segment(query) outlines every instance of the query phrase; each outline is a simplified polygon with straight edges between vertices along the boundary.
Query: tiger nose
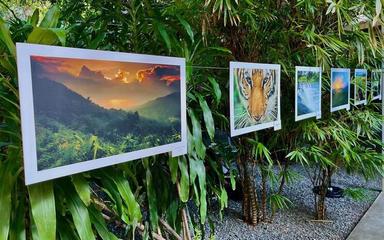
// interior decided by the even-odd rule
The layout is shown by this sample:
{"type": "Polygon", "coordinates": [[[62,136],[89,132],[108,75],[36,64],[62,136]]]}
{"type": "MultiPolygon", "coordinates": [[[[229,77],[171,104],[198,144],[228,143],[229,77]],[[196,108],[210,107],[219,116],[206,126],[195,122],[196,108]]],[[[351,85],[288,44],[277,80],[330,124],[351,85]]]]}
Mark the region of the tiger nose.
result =
{"type": "Polygon", "coordinates": [[[259,121],[260,120],[262,116],[260,115],[253,115],[253,119],[256,121],[259,121]]]}

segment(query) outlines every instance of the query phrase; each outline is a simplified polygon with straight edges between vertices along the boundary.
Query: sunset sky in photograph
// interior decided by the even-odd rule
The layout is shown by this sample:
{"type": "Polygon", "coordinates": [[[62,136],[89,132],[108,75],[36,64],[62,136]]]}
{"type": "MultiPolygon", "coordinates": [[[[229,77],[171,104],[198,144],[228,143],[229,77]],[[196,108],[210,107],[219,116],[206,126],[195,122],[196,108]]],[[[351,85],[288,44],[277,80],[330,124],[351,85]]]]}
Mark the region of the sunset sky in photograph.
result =
{"type": "Polygon", "coordinates": [[[90,98],[94,102],[99,105],[109,109],[111,108],[127,110],[132,109],[156,98],[165,96],[174,92],[179,91],[180,81],[180,71],[179,66],[170,65],[148,64],[127,62],[107,61],[95,60],[32,56],[31,59],[31,64],[38,64],[39,70],[39,77],[43,77],[63,84],[71,90],[76,92],[86,98],[90,98]]]}

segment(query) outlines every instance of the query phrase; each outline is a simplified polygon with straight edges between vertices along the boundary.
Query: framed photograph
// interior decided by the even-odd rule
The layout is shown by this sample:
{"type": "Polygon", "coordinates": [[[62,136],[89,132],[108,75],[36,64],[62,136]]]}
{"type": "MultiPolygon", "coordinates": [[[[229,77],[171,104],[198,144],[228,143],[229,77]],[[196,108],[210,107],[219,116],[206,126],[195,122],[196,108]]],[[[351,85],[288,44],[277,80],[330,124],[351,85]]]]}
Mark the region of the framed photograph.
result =
{"type": "Polygon", "coordinates": [[[316,117],[316,119],[321,119],[321,82],[322,72],[320,67],[308,67],[296,66],[295,83],[295,120],[297,121],[313,117],[316,117]]]}
{"type": "Polygon", "coordinates": [[[17,43],[17,59],[19,79],[25,178],[27,185],[146,157],[153,155],[170,152],[175,156],[187,153],[185,64],[185,59],[179,58],[135,54],[19,43],[17,43]]]}
{"type": "Polygon", "coordinates": [[[332,68],[331,71],[331,112],[337,111],[343,109],[350,110],[350,101],[349,103],[350,95],[350,69],[336,68],[332,68]]]}
{"type": "Polygon", "coordinates": [[[265,64],[238,62],[230,62],[230,108],[231,136],[236,136],[272,127],[276,130],[281,129],[280,106],[280,65],[276,64],[265,64]]]}
{"type": "Polygon", "coordinates": [[[368,74],[366,69],[355,69],[354,76],[354,105],[358,105],[362,104],[366,105],[367,103],[367,84],[368,74]]]}
{"type": "Polygon", "coordinates": [[[374,100],[381,100],[382,96],[381,91],[382,80],[383,70],[375,69],[376,70],[372,70],[371,77],[370,85],[370,89],[371,99],[374,100]]]}

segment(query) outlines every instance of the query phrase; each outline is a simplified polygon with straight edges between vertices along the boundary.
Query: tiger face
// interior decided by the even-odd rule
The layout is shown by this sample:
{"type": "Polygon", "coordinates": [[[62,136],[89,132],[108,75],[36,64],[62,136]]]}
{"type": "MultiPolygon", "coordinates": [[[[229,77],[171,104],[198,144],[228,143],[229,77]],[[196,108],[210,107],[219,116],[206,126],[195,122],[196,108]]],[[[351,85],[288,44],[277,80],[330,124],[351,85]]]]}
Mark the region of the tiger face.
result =
{"type": "Polygon", "coordinates": [[[249,69],[237,69],[237,72],[239,87],[241,94],[245,99],[247,104],[247,115],[255,122],[259,122],[265,119],[268,111],[271,99],[270,97],[274,94],[275,70],[249,69]]]}

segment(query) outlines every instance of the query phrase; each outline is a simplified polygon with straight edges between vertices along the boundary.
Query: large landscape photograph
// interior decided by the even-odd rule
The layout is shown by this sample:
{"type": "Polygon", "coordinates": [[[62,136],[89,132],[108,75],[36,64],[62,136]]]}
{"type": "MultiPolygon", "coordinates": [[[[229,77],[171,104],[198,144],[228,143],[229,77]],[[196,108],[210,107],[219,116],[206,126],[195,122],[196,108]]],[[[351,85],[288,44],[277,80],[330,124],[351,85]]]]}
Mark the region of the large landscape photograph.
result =
{"type": "Polygon", "coordinates": [[[296,120],[301,120],[309,117],[313,117],[322,113],[320,108],[321,100],[321,68],[299,67],[298,66],[296,74],[296,120]]]}
{"type": "Polygon", "coordinates": [[[349,100],[350,78],[350,73],[349,69],[332,69],[331,76],[331,110],[334,111],[342,109],[348,109],[349,107],[349,100]]]}
{"type": "Polygon", "coordinates": [[[166,65],[68,58],[31,56],[31,70],[36,134],[37,162],[39,171],[80,162],[121,154],[181,141],[181,106],[180,83],[180,65],[166,65]]]}
{"type": "Polygon", "coordinates": [[[262,68],[258,69],[254,68],[234,68],[233,85],[233,95],[234,117],[234,121],[235,129],[239,129],[276,121],[278,118],[278,92],[277,69],[272,69],[262,68]]]}

